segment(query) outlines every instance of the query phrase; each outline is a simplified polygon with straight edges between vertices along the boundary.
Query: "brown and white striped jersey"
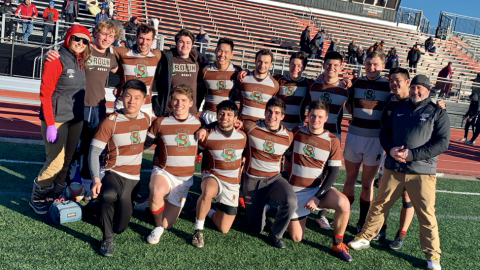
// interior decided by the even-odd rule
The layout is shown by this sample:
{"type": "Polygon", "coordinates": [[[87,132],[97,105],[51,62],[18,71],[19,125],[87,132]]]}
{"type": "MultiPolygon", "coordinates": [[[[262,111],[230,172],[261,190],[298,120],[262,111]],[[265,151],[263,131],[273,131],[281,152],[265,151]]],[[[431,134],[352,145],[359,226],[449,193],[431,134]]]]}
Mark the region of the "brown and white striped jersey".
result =
{"type": "Polygon", "coordinates": [[[206,94],[203,110],[208,110],[216,113],[216,106],[221,102],[229,99],[229,94],[231,90],[235,87],[236,80],[238,75],[238,72],[242,70],[242,68],[231,63],[225,71],[221,71],[216,67],[215,62],[201,69],[201,75],[203,78],[205,85],[207,89],[207,96],[206,94]]]}
{"type": "Polygon", "coordinates": [[[324,101],[328,104],[329,108],[328,118],[324,126],[324,128],[340,138],[341,130],[341,123],[343,116],[344,105],[348,98],[348,90],[341,80],[334,84],[328,84],[323,81],[319,81],[315,80],[309,87],[309,92],[312,100],[320,99],[324,101]]]}
{"type": "Polygon", "coordinates": [[[190,114],[186,120],[177,120],[172,114],[169,114],[155,119],[149,129],[147,134],[150,138],[157,139],[159,150],[158,156],[154,156],[154,164],[175,176],[180,180],[186,181],[193,176],[195,164],[195,159],[197,152],[197,141],[194,134],[201,125],[200,121],[197,117],[190,114]]]}
{"type": "Polygon", "coordinates": [[[382,76],[375,80],[370,80],[364,76],[354,80],[349,90],[349,97],[348,101],[352,106],[352,121],[348,128],[348,132],[358,136],[369,137],[378,137],[380,132],[381,126],[382,115],[391,96],[389,83],[387,79],[382,76]]]}
{"type": "Polygon", "coordinates": [[[273,77],[269,75],[265,78],[261,80],[256,79],[253,72],[249,72],[245,77],[243,81],[239,86],[241,95],[240,104],[240,116],[241,120],[248,119],[255,121],[260,119],[264,119],[265,110],[266,104],[270,98],[274,97],[278,93],[279,85],[277,81],[273,77]]]}
{"type": "Polygon", "coordinates": [[[279,88],[278,97],[283,100],[286,106],[285,115],[284,119],[282,120],[282,124],[290,130],[296,126],[303,126],[303,121],[305,112],[306,104],[308,97],[308,88],[310,80],[304,77],[303,77],[296,81],[291,79],[288,74],[286,75],[275,75],[274,78],[279,82],[279,88]]]}
{"type": "Polygon", "coordinates": [[[290,173],[289,171],[289,181],[291,185],[302,187],[317,187],[321,185],[323,177],[323,173],[325,165],[337,167],[341,167],[342,152],[340,148],[340,141],[335,135],[326,130],[322,134],[316,135],[311,133],[307,125],[302,127],[297,127],[292,130],[294,134],[294,139],[292,147],[292,160],[291,158],[292,168],[290,173]]]}
{"type": "Polygon", "coordinates": [[[104,160],[103,169],[112,171],[127,179],[140,180],[140,171],[142,159],[143,147],[147,134],[147,130],[150,125],[150,119],[147,113],[139,111],[138,115],[136,119],[128,119],[121,111],[116,111],[101,121],[93,138],[91,145],[105,150],[106,154],[104,160]]]}
{"type": "Polygon", "coordinates": [[[242,156],[246,143],[246,136],[244,132],[233,129],[232,134],[227,138],[219,129],[218,125],[207,131],[207,137],[203,142],[199,142],[199,149],[207,151],[208,162],[204,170],[203,175],[212,174],[221,180],[229,183],[238,184],[240,179],[240,169],[242,160],[242,156]]]}
{"type": "Polygon", "coordinates": [[[152,50],[146,55],[142,55],[135,50],[122,47],[113,47],[112,49],[120,65],[119,66],[118,73],[120,77],[120,83],[117,87],[117,99],[122,101],[122,87],[125,82],[130,79],[136,79],[140,80],[146,84],[147,88],[146,104],[151,104],[151,89],[156,69],[156,67],[161,56],[161,50],[152,50]]]}
{"type": "Polygon", "coordinates": [[[281,169],[281,165],[282,157],[289,147],[293,139],[293,134],[281,124],[279,131],[275,132],[270,131],[265,125],[264,120],[259,120],[255,122],[250,120],[244,120],[243,129],[247,135],[247,148],[245,166],[245,172],[249,175],[259,177],[270,177],[279,173],[281,169]]]}

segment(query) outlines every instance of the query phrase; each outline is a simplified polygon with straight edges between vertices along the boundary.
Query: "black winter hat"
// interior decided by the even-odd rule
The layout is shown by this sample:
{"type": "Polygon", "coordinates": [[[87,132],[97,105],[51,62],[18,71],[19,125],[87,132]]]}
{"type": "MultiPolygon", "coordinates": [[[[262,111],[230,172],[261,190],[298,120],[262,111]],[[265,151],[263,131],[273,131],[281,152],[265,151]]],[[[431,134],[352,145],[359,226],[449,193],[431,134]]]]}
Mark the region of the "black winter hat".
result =
{"type": "Polygon", "coordinates": [[[425,87],[429,90],[431,89],[430,80],[426,75],[420,74],[421,75],[416,75],[411,81],[411,85],[417,84],[421,85],[425,87]]]}

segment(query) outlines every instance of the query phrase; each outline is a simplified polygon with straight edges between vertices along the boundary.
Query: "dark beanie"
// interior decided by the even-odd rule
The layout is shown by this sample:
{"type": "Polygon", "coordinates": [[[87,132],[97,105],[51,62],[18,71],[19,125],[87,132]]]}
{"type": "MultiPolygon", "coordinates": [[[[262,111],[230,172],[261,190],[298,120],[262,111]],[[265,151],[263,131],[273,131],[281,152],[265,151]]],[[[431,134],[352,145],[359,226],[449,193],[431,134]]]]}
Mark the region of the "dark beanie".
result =
{"type": "Polygon", "coordinates": [[[429,90],[431,89],[430,83],[430,79],[425,75],[421,74],[420,75],[416,75],[411,81],[411,85],[417,84],[421,85],[425,87],[429,90]]]}

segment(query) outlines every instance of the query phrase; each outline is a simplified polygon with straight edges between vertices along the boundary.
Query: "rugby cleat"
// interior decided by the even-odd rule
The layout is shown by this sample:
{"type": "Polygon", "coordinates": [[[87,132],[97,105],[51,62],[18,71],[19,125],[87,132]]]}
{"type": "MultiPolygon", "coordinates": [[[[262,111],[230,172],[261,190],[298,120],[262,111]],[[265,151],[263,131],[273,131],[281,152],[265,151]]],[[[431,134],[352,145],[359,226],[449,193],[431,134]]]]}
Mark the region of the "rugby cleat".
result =
{"type": "Polygon", "coordinates": [[[463,142],[468,145],[472,145],[475,144],[475,141],[470,140],[467,140],[463,142]]]}
{"type": "Polygon", "coordinates": [[[390,249],[397,250],[401,248],[404,242],[404,240],[402,240],[398,235],[389,245],[390,249]]]}
{"type": "Polygon", "coordinates": [[[322,229],[327,230],[332,230],[332,229],[326,217],[324,216],[321,217],[316,219],[316,221],[322,229]]]}
{"type": "Polygon", "coordinates": [[[350,241],[348,244],[349,247],[353,249],[358,250],[366,249],[370,247],[370,241],[369,241],[366,239],[358,236],[353,239],[355,240],[350,241]]]}
{"type": "Polygon", "coordinates": [[[377,235],[373,237],[371,241],[375,241],[380,242],[384,241],[386,238],[386,231],[384,230],[380,230],[380,231],[377,235]]]}
{"type": "Polygon", "coordinates": [[[467,140],[465,137],[463,137],[458,140],[463,142],[467,140]]]}
{"type": "Polygon", "coordinates": [[[441,270],[440,262],[439,258],[429,258],[431,259],[427,259],[427,270],[441,270]]]}
{"type": "Polygon", "coordinates": [[[268,237],[272,242],[275,247],[283,249],[286,248],[286,245],[282,238],[276,238],[276,237],[273,233],[269,233],[268,237]]]}
{"type": "Polygon", "coordinates": [[[343,242],[335,246],[332,242],[331,249],[339,258],[346,261],[349,262],[353,261],[352,260],[352,256],[349,254],[347,245],[343,242]]]}
{"type": "Polygon", "coordinates": [[[194,231],[192,241],[192,245],[198,248],[202,248],[204,245],[204,237],[203,230],[198,230],[198,229],[194,231]]]}
{"type": "Polygon", "coordinates": [[[42,189],[35,179],[33,185],[32,194],[30,199],[29,202],[30,207],[38,214],[46,214],[48,211],[49,205],[47,201],[47,194],[50,193],[54,186],[53,184],[49,187],[45,189],[42,189]]]}
{"type": "Polygon", "coordinates": [[[164,231],[164,228],[162,227],[155,227],[151,232],[149,236],[147,238],[147,242],[151,244],[156,244],[159,242],[160,238],[162,235],[164,231]]]}

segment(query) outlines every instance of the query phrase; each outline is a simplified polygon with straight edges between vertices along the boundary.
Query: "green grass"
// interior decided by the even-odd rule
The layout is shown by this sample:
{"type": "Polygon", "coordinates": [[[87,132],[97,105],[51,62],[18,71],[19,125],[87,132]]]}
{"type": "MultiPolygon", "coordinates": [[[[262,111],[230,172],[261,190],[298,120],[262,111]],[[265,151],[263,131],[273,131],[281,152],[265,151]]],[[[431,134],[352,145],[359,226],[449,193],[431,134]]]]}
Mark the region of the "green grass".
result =
{"type": "MultiPolygon", "coordinates": [[[[34,213],[28,205],[32,181],[42,166],[38,165],[0,162],[0,269],[272,269],[423,269],[425,265],[418,238],[418,223],[415,217],[407,234],[404,247],[398,251],[389,250],[376,243],[372,243],[372,248],[361,251],[350,250],[354,260],[350,263],[344,262],[330,254],[331,232],[320,229],[316,224],[312,215],[308,218],[305,239],[299,243],[292,242],[286,233],[287,250],[280,250],[271,246],[267,241],[267,233],[253,235],[248,232],[245,215],[240,212],[229,233],[223,234],[215,230],[212,222],[207,218],[205,233],[205,247],[199,250],[190,244],[195,217],[194,213],[188,211],[182,212],[173,229],[166,231],[157,245],[149,245],[145,240],[152,227],[150,217],[136,211],[126,232],[116,236],[114,257],[104,258],[98,252],[101,236],[96,217],[86,213],[82,221],[56,226],[46,224],[41,216],[34,213]]],[[[437,193],[436,209],[439,223],[442,253],[442,266],[446,269],[479,269],[480,253],[477,248],[480,237],[480,215],[477,209],[480,196],[443,193],[437,193]]],[[[1,159],[44,161],[44,146],[0,143],[1,159]]],[[[442,178],[438,180],[437,189],[453,191],[480,192],[480,182],[442,178]]],[[[398,226],[400,201],[393,206],[388,222],[387,238],[392,239],[398,226]]],[[[149,173],[142,173],[141,194],[147,196],[149,173]]],[[[353,226],[358,218],[358,200],[353,204],[350,222],[353,226]]],[[[197,176],[191,191],[194,197],[199,193],[200,180],[197,176]]],[[[142,168],[151,168],[151,155],[145,154],[142,168]]],[[[355,236],[347,230],[344,241],[349,242],[355,236]]],[[[336,183],[343,183],[345,172],[341,171],[336,183]]],[[[192,202],[185,208],[192,208],[192,202]]],[[[329,212],[326,217],[333,218],[329,212]]],[[[357,196],[360,190],[356,188],[357,196]]]]}

